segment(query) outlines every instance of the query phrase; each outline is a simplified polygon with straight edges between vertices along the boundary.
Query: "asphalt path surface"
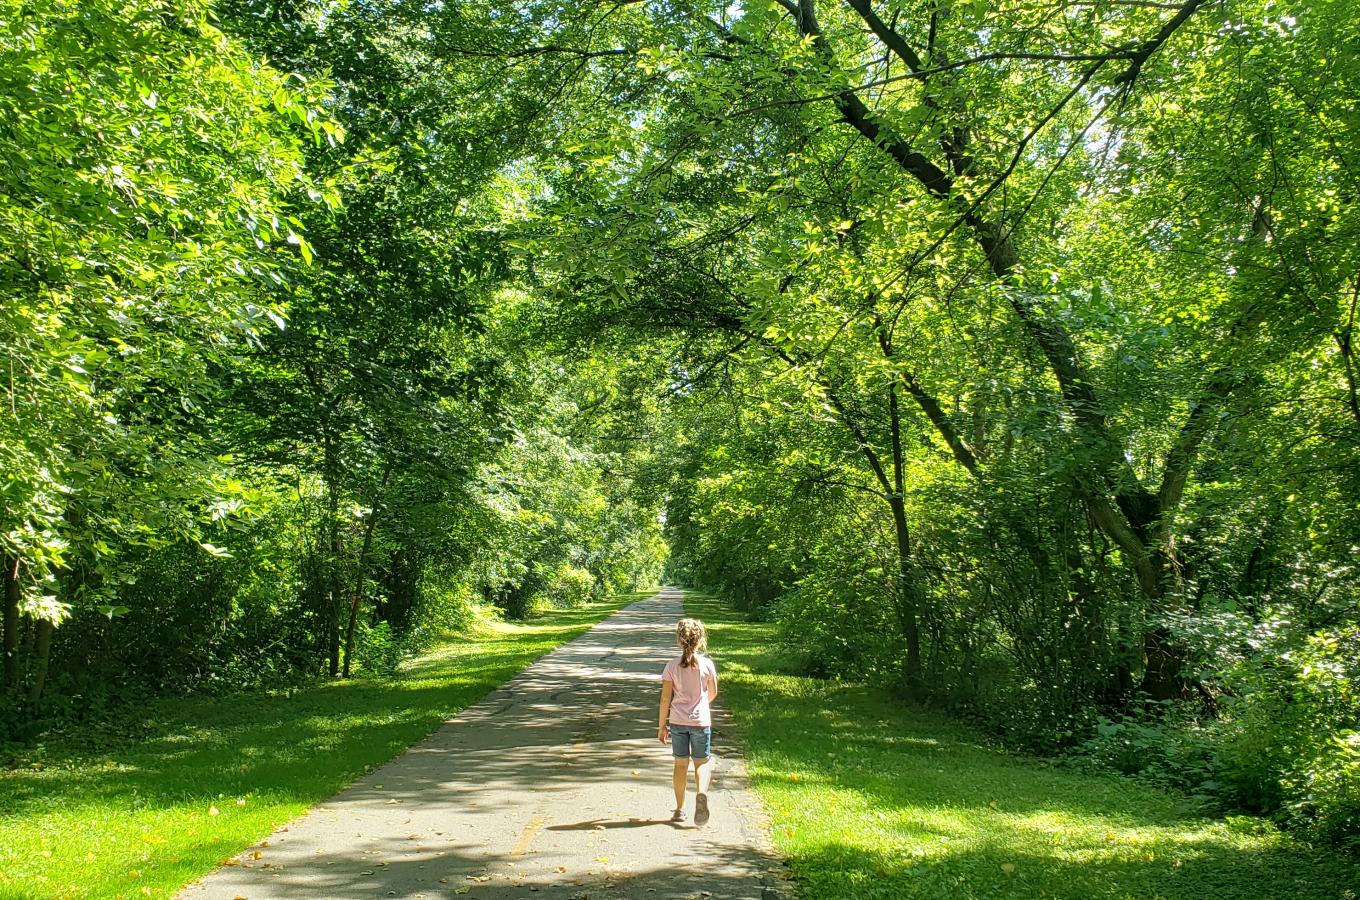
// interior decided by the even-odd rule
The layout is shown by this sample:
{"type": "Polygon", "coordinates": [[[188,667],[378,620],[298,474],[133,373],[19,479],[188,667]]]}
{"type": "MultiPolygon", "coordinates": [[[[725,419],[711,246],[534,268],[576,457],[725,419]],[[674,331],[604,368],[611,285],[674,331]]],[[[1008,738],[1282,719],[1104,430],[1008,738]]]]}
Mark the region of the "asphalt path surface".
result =
{"type": "MultiPolygon", "coordinates": [[[[467,898],[471,900],[645,900],[667,898],[722,898],[764,900],[782,896],[779,864],[770,853],[764,816],[748,785],[719,700],[715,712],[715,769],[710,792],[711,821],[703,827],[693,826],[693,776],[687,796],[688,822],[678,825],[668,821],[673,804],[670,749],[655,739],[661,670],[676,650],[673,625],[682,615],[681,592],[668,589],[617,612],[574,641],[557,648],[408,751],[276,832],[179,895],[184,900],[295,900],[299,898],[467,898]]],[[[714,648],[721,681],[721,647],[714,648]]]]}

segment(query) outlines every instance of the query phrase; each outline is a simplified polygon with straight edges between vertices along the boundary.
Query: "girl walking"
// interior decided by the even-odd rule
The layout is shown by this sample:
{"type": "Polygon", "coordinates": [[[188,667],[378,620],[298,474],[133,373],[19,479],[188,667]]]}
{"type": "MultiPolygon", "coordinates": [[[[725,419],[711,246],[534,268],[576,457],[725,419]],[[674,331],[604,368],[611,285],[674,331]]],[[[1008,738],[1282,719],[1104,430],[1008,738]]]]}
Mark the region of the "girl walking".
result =
{"type": "Polygon", "coordinates": [[[709,819],[707,792],[710,780],[711,718],[710,703],[718,694],[718,680],[715,664],[702,652],[708,648],[706,632],[701,620],[685,618],[678,621],[676,634],[681,653],[668,662],[663,672],[659,715],[658,738],[662,744],[671,743],[674,759],[673,780],[675,804],[671,822],[685,821],[685,793],[689,766],[692,759],[696,785],[695,823],[703,826],[709,819]]]}

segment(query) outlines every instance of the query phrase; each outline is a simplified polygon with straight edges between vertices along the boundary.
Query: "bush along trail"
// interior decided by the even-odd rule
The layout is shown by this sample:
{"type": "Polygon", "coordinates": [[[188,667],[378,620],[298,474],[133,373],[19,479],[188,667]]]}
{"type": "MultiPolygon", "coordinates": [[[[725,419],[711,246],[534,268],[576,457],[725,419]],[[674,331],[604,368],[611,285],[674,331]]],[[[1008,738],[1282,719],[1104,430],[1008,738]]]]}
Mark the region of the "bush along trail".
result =
{"type": "Polygon", "coordinates": [[[396,676],[322,684],[295,691],[161,700],[98,731],[86,730],[32,747],[0,772],[0,897],[4,900],[171,897],[186,884],[431,732],[450,716],[486,695],[546,652],[579,635],[612,612],[644,595],[622,595],[574,609],[547,611],[523,624],[494,623],[457,638],[403,666],[396,676]]]}
{"type": "Polygon", "coordinates": [[[885,692],[857,684],[790,675],[770,625],[752,623],[728,604],[690,593],[685,612],[703,619],[709,627],[711,652],[723,672],[725,701],[742,733],[752,781],[771,817],[775,847],[786,857],[799,892],[807,898],[959,898],[963,897],[1136,898],[1278,898],[1344,900],[1360,890],[1360,860],[1342,853],[1311,849],[1258,817],[1207,818],[1193,814],[1184,799],[1123,778],[1066,771],[1045,760],[1010,755],[990,747],[967,728],[928,712],[904,707],[885,692]]]}

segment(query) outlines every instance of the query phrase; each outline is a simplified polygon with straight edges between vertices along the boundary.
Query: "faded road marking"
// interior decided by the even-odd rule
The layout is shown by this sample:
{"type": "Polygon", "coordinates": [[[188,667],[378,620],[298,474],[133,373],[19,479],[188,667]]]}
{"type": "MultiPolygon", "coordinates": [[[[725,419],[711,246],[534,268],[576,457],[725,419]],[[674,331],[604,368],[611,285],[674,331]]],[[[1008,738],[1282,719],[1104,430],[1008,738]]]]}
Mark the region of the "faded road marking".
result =
{"type": "Polygon", "coordinates": [[[518,841],[511,851],[510,856],[515,857],[523,855],[527,850],[536,836],[548,819],[548,816],[537,816],[527,824],[518,841]]]}

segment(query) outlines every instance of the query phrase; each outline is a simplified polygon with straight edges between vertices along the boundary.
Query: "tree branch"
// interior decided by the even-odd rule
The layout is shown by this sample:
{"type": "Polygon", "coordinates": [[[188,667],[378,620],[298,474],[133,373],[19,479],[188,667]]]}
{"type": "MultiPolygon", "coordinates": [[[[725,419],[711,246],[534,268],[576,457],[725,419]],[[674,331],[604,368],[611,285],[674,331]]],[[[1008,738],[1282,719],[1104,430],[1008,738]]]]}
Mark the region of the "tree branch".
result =
{"type": "Polygon", "coordinates": [[[1156,35],[1130,54],[1130,64],[1126,70],[1114,78],[1113,84],[1131,86],[1140,73],[1143,65],[1175,32],[1181,25],[1191,17],[1198,8],[1204,4],[1205,0],[1188,0],[1179,9],[1176,15],[1169,19],[1156,35]]]}
{"type": "Polygon", "coordinates": [[[936,398],[924,390],[913,373],[906,373],[902,378],[907,389],[949,447],[956,460],[975,478],[981,477],[979,461],[969,444],[963,440],[958,431],[940,406],[936,398]]]}
{"type": "Polygon", "coordinates": [[[883,44],[902,60],[913,73],[918,73],[926,67],[920,58],[900,34],[881,19],[873,8],[871,0],[846,0],[847,4],[856,12],[883,44]]]}
{"type": "Polygon", "coordinates": [[[1146,596],[1155,597],[1160,593],[1160,574],[1148,554],[1146,546],[1121,513],[1112,507],[1105,496],[1101,492],[1086,491],[1083,498],[1084,503],[1099,528],[1112,539],[1133,567],[1146,596]]]}
{"type": "MultiPolygon", "coordinates": [[[[857,418],[852,414],[839,394],[825,379],[819,377],[814,380],[822,389],[842,422],[850,432],[885,494],[894,494],[894,488],[880,457],[857,418]]],[[[784,350],[765,341],[761,341],[794,370],[802,368],[794,358],[784,350]]]]}
{"type": "MultiPolygon", "coordinates": [[[[934,396],[925,391],[913,373],[905,372],[898,375],[910,394],[949,447],[956,460],[974,477],[981,477],[977,457],[949,419],[934,396]]],[[[886,360],[895,362],[896,358],[882,317],[875,313],[874,319],[876,335],[880,350],[886,360]]]]}

